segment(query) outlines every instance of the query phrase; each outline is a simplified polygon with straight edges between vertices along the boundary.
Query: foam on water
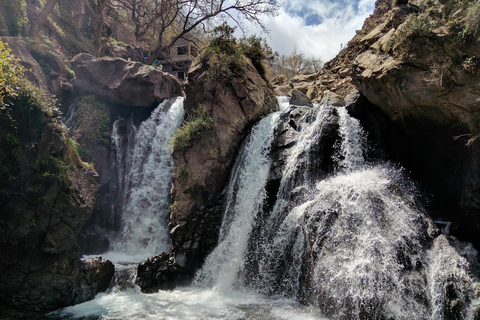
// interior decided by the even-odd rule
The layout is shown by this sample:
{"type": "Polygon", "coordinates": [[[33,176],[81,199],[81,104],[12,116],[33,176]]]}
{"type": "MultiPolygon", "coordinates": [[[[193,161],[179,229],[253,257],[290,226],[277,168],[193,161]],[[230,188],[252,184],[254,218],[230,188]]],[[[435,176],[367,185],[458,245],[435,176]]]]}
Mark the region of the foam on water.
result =
{"type": "Polygon", "coordinates": [[[189,287],[170,291],[161,291],[157,293],[145,295],[138,290],[134,289],[108,294],[99,294],[94,300],[63,309],[49,314],[50,319],[91,319],[140,320],[200,320],[211,319],[246,320],[250,319],[281,320],[324,320],[316,309],[300,306],[292,300],[270,299],[250,292],[232,292],[227,295],[217,290],[189,287]]]}

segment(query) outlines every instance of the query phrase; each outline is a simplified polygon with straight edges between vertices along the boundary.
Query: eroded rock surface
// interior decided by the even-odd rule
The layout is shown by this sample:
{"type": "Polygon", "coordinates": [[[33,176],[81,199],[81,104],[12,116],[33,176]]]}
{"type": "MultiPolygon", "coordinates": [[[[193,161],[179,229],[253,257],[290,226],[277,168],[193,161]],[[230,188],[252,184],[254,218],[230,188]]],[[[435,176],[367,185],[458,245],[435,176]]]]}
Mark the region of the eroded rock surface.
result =
{"type": "Polygon", "coordinates": [[[213,77],[219,65],[223,63],[216,54],[206,58],[197,60],[189,72],[185,103],[186,117],[199,107],[204,109],[213,120],[213,128],[201,137],[191,146],[177,149],[173,154],[175,166],[173,177],[171,222],[172,229],[171,233],[175,263],[182,267],[184,273],[191,275],[201,264],[206,255],[216,245],[221,221],[221,214],[224,188],[228,182],[229,173],[240,145],[251,127],[260,119],[277,108],[277,103],[272,90],[258,73],[248,59],[242,58],[244,67],[232,76],[213,77]]]}
{"type": "Polygon", "coordinates": [[[156,68],[151,66],[143,65],[139,62],[129,61],[119,58],[108,57],[96,58],[88,54],[83,53],[76,56],[72,59],[72,66],[77,78],[75,82],[74,91],[75,95],[82,95],[95,94],[101,101],[127,106],[136,106],[151,107],[156,106],[165,99],[183,95],[182,86],[178,79],[171,75],[163,72],[156,68]]]}

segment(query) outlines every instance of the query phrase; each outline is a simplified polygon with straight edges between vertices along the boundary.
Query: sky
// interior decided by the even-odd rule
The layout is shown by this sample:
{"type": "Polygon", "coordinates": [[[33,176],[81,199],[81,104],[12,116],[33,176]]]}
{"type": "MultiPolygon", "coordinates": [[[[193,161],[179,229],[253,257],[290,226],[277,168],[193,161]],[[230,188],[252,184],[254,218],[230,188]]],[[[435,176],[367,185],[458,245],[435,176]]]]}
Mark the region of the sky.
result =
{"type": "Polygon", "coordinates": [[[355,35],[355,31],[361,28],[365,19],[373,13],[375,0],[283,0],[283,5],[276,17],[264,17],[264,22],[270,31],[270,36],[264,34],[258,27],[248,26],[248,33],[260,35],[267,38],[268,42],[273,49],[281,54],[289,55],[295,48],[307,57],[321,58],[325,62],[333,58],[348,41],[355,35]]]}

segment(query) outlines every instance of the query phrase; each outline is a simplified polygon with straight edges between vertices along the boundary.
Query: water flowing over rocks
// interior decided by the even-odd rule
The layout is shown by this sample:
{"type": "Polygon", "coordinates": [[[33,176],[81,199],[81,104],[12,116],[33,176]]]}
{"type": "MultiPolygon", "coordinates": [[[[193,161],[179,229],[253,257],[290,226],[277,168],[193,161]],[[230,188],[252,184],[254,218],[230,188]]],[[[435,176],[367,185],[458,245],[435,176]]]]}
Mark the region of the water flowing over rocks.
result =
{"type": "Polygon", "coordinates": [[[434,215],[454,221],[456,234],[480,246],[477,235],[480,230],[480,216],[478,210],[480,191],[478,141],[480,105],[479,99],[480,57],[478,33],[472,33],[469,12],[475,12],[476,2],[463,3],[451,1],[406,1],[378,0],[373,14],[366,20],[362,29],[335,58],[325,64],[323,70],[313,75],[298,75],[286,83],[280,79],[274,83],[277,90],[290,86],[304,93],[315,102],[331,103],[333,98],[339,106],[345,98],[350,112],[360,119],[371,137],[376,137],[377,143],[390,158],[403,164],[433,197],[431,208],[434,215]],[[356,99],[346,99],[356,92],[360,92],[356,99]]]}
{"type": "Polygon", "coordinates": [[[248,59],[242,57],[245,67],[236,73],[233,78],[220,77],[211,78],[220,57],[215,54],[207,58],[196,60],[189,73],[185,90],[186,94],[185,105],[186,116],[199,106],[203,106],[206,112],[213,120],[214,128],[199,139],[191,147],[181,148],[173,152],[174,166],[172,195],[173,201],[170,223],[172,228],[171,235],[173,243],[172,251],[175,255],[175,262],[183,268],[183,272],[191,275],[201,264],[205,256],[216,245],[221,219],[221,209],[223,205],[223,191],[228,181],[229,173],[241,144],[252,125],[262,117],[277,109],[277,103],[272,90],[261,77],[248,59]]]}
{"type": "Polygon", "coordinates": [[[96,58],[88,54],[83,53],[76,56],[72,59],[72,66],[77,78],[75,82],[74,91],[75,95],[82,95],[95,94],[102,100],[106,102],[127,106],[134,106],[153,107],[158,105],[163,100],[182,95],[182,86],[178,79],[171,75],[163,72],[160,69],[133,61],[129,61],[119,58],[106,57],[96,58]]]}

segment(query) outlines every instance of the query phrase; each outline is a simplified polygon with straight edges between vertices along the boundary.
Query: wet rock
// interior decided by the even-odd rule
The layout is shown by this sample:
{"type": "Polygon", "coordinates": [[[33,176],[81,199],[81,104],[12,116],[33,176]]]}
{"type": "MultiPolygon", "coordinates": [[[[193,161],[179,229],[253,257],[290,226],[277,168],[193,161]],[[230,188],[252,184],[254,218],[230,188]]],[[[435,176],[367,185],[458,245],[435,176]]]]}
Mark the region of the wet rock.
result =
{"type": "Polygon", "coordinates": [[[81,276],[80,285],[77,286],[76,292],[78,301],[74,301],[74,303],[79,303],[93,299],[98,292],[103,292],[107,290],[114,275],[115,271],[114,265],[108,260],[104,260],[100,257],[87,259],[82,261],[81,266],[81,276]]]}
{"type": "Polygon", "coordinates": [[[186,283],[187,279],[184,275],[183,268],[175,261],[175,257],[173,253],[163,253],[149,258],[138,265],[137,277],[135,280],[135,284],[139,286],[144,293],[153,293],[159,290],[165,290],[172,289],[178,285],[186,283]]]}

